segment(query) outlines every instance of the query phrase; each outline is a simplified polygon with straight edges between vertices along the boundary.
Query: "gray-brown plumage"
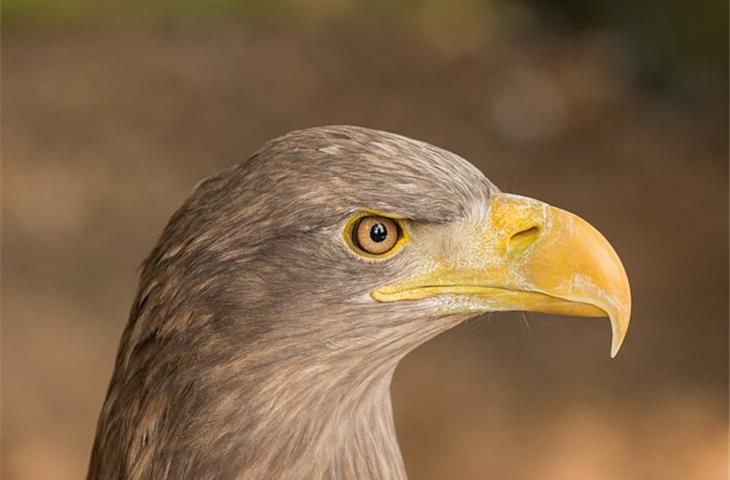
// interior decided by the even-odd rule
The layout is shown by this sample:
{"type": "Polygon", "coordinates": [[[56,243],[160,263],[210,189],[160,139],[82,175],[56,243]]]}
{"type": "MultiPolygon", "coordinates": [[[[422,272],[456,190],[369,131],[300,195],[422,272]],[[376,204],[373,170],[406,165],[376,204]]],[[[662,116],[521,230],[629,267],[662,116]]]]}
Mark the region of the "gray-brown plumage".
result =
{"type": "MultiPolygon", "coordinates": [[[[101,412],[87,480],[126,479],[397,479],[406,477],[393,426],[389,387],[394,368],[406,353],[437,334],[482,311],[512,309],[482,295],[446,291],[416,299],[390,300],[376,294],[384,285],[403,282],[437,268],[453,254],[466,259],[474,250],[459,232],[488,218],[492,196],[502,195],[474,166],[447,151],[393,134],[361,128],[338,126],[295,131],[268,143],[246,161],[202,182],[170,221],[143,267],[139,289],[121,342],[111,383],[101,412]],[[378,212],[402,221],[409,240],[393,255],[379,259],[357,254],[342,234],[349,221],[361,211],[378,212]]],[[[595,304],[606,313],[612,307],[595,304]]]]}

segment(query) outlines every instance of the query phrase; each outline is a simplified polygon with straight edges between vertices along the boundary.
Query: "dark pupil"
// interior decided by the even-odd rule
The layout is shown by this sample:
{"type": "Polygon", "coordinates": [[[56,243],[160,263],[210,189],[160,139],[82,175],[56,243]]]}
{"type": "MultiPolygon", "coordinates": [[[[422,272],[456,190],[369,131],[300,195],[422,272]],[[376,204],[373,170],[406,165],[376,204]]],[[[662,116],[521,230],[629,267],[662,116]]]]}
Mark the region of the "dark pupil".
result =
{"type": "Polygon", "coordinates": [[[370,238],[375,242],[381,242],[385,240],[388,234],[387,228],[381,223],[379,223],[372,226],[370,232],[370,238]]]}

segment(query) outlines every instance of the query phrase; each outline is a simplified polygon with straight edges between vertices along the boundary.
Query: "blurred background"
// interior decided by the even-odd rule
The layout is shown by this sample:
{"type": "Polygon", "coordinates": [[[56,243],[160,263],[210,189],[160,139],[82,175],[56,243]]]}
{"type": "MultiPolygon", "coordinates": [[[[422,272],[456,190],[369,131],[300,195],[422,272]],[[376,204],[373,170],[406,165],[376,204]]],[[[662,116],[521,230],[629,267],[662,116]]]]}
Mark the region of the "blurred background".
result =
{"type": "Polygon", "coordinates": [[[118,341],[137,285],[137,270],[170,216],[199,180],[248,157],[262,142],[293,129],[325,124],[355,124],[393,131],[447,148],[476,163],[502,190],[532,196],[580,214],[605,233],[621,255],[632,282],[635,308],[628,337],[617,359],[609,360],[610,329],[607,321],[528,314],[494,314],[465,324],[416,350],[398,367],[393,386],[396,423],[407,468],[412,479],[669,480],[718,480],[727,478],[728,432],[728,6],[725,0],[642,2],[631,1],[383,0],[170,1],[4,0],[2,7],[2,479],[83,479],[118,341]]]}

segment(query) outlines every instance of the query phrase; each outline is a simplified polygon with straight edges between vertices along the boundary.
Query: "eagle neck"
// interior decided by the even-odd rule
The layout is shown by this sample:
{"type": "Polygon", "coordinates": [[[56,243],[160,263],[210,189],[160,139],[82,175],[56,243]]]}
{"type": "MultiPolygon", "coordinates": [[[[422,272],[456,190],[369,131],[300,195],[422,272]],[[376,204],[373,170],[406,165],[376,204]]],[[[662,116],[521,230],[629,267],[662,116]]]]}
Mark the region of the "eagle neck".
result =
{"type": "Polygon", "coordinates": [[[384,378],[378,380],[364,398],[359,401],[353,410],[343,412],[346,417],[335,432],[335,440],[338,444],[331,457],[323,477],[328,480],[341,479],[365,479],[406,480],[406,473],[396,435],[390,393],[391,370],[384,378]]]}
{"type": "MultiPolygon", "coordinates": [[[[276,405],[269,415],[259,417],[260,422],[262,445],[265,450],[267,475],[275,474],[277,478],[307,478],[327,480],[406,480],[406,474],[395,431],[390,393],[390,385],[395,364],[389,364],[370,369],[368,376],[363,376],[362,369],[357,373],[347,373],[343,370],[318,374],[320,382],[311,377],[303,382],[310,386],[294,395],[282,394],[279,398],[289,398],[284,403],[276,405]],[[273,440],[267,448],[265,439],[273,440]],[[284,434],[286,441],[281,441],[284,434]]],[[[250,450],[250,445],[242,445],[243,449],[250,450]]]]}

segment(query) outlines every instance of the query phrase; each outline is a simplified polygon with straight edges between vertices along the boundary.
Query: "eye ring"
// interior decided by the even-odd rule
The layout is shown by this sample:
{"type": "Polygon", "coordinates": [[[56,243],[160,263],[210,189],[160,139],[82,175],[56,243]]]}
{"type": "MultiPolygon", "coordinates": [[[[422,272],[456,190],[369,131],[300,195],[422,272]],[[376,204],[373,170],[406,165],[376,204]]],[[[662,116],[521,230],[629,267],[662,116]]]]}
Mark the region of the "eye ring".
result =
{"type": "Polygon", "coordinates": [[[359,214],[350,219],[345,227],[344,236],[347,244],[355,253],[366,258],[378,259],[391,256],[405,243],[407,237],[402,220],[396,219],[373,212],[366,211],[359,214]]]}

